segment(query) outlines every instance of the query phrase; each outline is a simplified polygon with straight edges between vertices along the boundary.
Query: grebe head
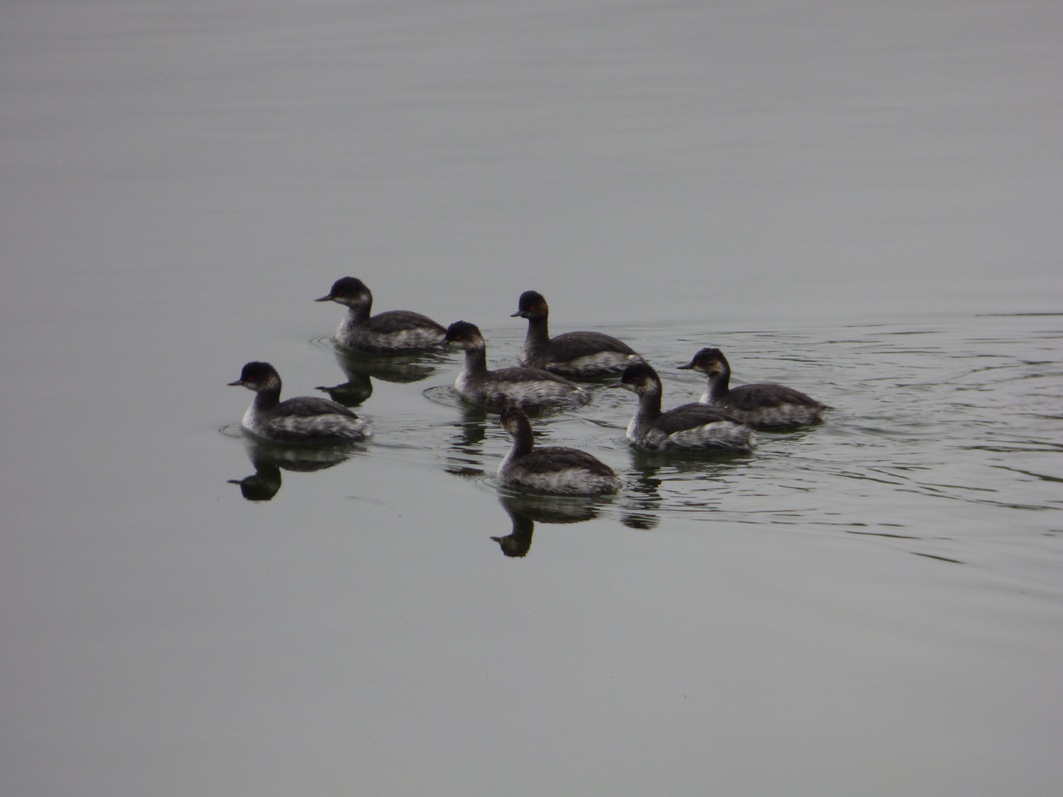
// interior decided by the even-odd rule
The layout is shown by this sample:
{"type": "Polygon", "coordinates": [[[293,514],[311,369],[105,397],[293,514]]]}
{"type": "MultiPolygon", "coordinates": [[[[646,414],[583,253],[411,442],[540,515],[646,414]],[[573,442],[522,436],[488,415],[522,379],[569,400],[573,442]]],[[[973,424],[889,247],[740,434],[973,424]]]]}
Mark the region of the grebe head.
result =
{"type": "Polygon", "coordinates": [[[510,316],[513,317],[522,317],[528,319],[538,319],[547,318],[549,310],[548,305],[544,297],[536,291],[525,291],[520,297],[518,303],[518,311],[510,316]]]}
{"type": "Polygon", "coordinates": [[[350,307],[358,307],[372,301],[372,294],[361,280],[351,277],[345,277],[336,281],[328,294],[315,300],[319,302],[332,301],[350,307]]]}
{"type": "Polygon", "coordinates": [[[710,376],[720,375],[729,370],[728,362],[719,348],[704,348],[695,355],[689,364],[680,366],[679,369],[700,371],[710,376]]]}
{"type": "Polygon", "coordinates": [[[500,416],[499,422],[501,427],[508,433],[515,436],[526,426],[530,431],[530,422],[526,413],[520,408],[511,406],[504,409],[500,416]]]}
{"type": "Polygon", "coordinates": [[[620,387],[631,391],[639,395],[643,395],[655,391],[660,393],[661,383],[658,375],[652,367],[642,361],[626,367],[621,376],[620,383],[613,387],[620,387]]]}
{"type": "Polygon", "coordinates": [[[443,344],[465,350],[485,348],[485,342],[479,329],[474,324],[463,321],[459,321],[450,325],[443,340],[443,344]]]}
{"type": "Polygon", "coordinates": [[[280,378],[276,370],[267,362],[248,362],[243,368],[239,379],[227,385],[232,386],[243,386],[255,392],[259,392],[280,385],[280,378]]]}

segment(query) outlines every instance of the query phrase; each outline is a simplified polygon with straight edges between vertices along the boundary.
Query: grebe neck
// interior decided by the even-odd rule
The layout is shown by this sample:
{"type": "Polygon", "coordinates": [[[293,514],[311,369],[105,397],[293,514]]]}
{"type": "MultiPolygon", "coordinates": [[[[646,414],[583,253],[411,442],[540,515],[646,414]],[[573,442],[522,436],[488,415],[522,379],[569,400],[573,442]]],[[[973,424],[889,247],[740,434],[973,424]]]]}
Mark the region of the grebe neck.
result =
{"type": "Polygon", "coordinates": [[[528,319],[528,328],[526,338],[526,343],[548,343],[550,339],[548,328],[548,318],[544,316],[536,316],[528,319]]]}
{"type": "Polygon", "coordinates": [[[465,363],[464,370],[468,373],[487,373],[486,347],[478,347],[465,350],[465,363]]]}
{"type": "Polygon", "coordinates": [[[253,402],[255,409],[260,413],[269,411],[273,409],[280,403],[281,383],[279,379],[271,380],[267,387],[261,390],[256,392],[253,402]]]}
{"type": "Polygon", "coordinates": [[[519,418],[516,424],[516,428],[511,432],[513,440],[512,448],[507,458],[510,460],[523,456],[531,452],[534,444],[532,428],[527,418],[519,418]]]}
{"type": "Polygon", "coordinates": [[[658,383],[651,385],[647,391],[639,394],[639,404],[637,412],[639,418],[646,422],[654,420],[662,414],[662,386],[658,383]]]}
{"type": "Polygon", "coordinates": [[[714,401],[719,401],[725,399],[729,392],[729,384],[730,372],[729,368],[726,364],[722,364],[722,372],[709,376],[708,380],[710,397],[714,401]]]}
{"type": "Polygon", "coordinates": [[[356,326],[364,323],[370,318],[372,305],[372,298],[357,305],[352,305],[348,306],[347,326],[356,326]]]}

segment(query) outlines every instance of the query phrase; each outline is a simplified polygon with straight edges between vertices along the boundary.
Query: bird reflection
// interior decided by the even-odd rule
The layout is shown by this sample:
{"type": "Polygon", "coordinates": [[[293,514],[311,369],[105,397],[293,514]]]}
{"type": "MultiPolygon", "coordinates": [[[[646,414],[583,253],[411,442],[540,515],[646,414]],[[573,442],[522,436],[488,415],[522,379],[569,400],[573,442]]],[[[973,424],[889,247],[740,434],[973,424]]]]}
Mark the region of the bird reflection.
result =
{"type": "Polygon", "coordinates": [[[358,406],[367,400],[373,393],[372,378],[395,383],[411,383],[424,380],[435,371],[436,363],[443,361],[443,356],[435,353],[410,354],[395,356],[365,353],[336,347],[334,353],[340,366],[349,381],[332,387],[321,386],[316,388],[326,393],[336,402],[349,407],[358,406]]]}
{"type": "Polygon", "coordinates": [[[453,437],[450,446],[451,451],[445,471],[454,475],[467,476],[479,476],[484,474],[483,463],[483,443],[487,435],[488,412],[481,408],[468,406],[461,409],[462,417],[455,424],[458,431],[453,437]]]}
{"type": "Polygon", "coordinates": [[[535,521],[550,524],[565,524],[583,522],[598,517],[600,504],[609,498],[589,499],[585,497],[542,495],[527,493],[501,495],[500,502],[510,516],[513,528],[509,535],[490,538],[499,544],[504,556],[518,558],[526,556],[531,546],[535,521]]]}
{"type": "Polygon", "coordinates": [[[259,502],[272,500],[282,486],[281,469],[300,472],[312,472],[330,468],[349,458],[355,450],[351,447],[307,448],[292,448],[249,440],[245,440],[245,448],[256,473],[241,479],[230,479],[227,483],[239,485],[244,498],[249,501],[259,502]]]}
{"type": "Polygon", "coordinates": [[[630,508],[623,512],[620,519],[622,524],[627,527],[637,530],[651,530],[657,528],[660,522],[657,512],[659,505],[655,503],[652,504],[648,503],[640,508],[630,508]]]}
{"type": "Polygon", "coordinates": [[[530,549],[534,530],[534,522],[532,518],[519,512],[511,512],[512,530],[509,535],[500,537],[492,537],[491,539],[499,544],[504,555],[511,558],[524,558],[530,549]]]}
{"type": "Polygon", "coordinates": [[[662,488],[667,490],[669,482],[688,480],[710,480],[723,479],[750,459],[751,455],[746,452],[723,451],[687,452],[653,452],[640,449],[632,449],[632,469],[625,509],[620,521],[627,527],[642,530],[648,530],[658,527],[660,511],[666,502],[661,493],[662,488]]]}
{"type": "Polygon", "coordinates": [[[643,530],[655,529],[659,523],[658,512],[663,503],[663,499],[659,491],[664,480],[656,476],[661,467],[643,463],[640,468],[637,452],[632,473],[635,477],[629,484],[629,504],[621,518],[621,522],[628,527],[643,530]]]}
{"type": "Polygon", "coordinates": [[[282,482],[280,468],[274,463],[253,458],[252,462],[256,470],[254,474],[238,480],[232,479],[227,483],[239,485],[243,496],[246,500],[254,502],[267,501],[271,500],[280,489],[282,482]]]}
{"type": "Polygon", "coordinates": [[[632,447],[632,468],[637,472],[646,474],[652,478],[658,472],[692,473],[700,472],[710,475],[714,475],[732,470],[752,460],[754,455],[748,452],[723,450],[685,451],[672,451],[656,452],[632,447]]]}

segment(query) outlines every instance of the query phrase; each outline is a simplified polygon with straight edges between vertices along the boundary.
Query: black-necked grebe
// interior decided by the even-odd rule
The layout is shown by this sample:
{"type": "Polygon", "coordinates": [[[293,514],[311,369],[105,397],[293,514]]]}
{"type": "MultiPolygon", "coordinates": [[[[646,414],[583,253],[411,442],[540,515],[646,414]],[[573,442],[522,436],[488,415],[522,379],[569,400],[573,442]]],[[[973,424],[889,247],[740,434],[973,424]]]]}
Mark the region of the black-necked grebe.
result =
{"type": "Polygon", "coordinates": [[[588,378],[620,373],[626,366],[643,360],[631,347],[614,337],[602,333],[587,331],[568,332],[550,339],[548,328],[549,307],[543,296],[535,291],[526,291],[519,298],[518,311],[510,317],[522,317],[528,320],[528,332],[520,357],[521,364],[528,367],[542,368],[569,378],[588,378]]]}
{"type": "Polygon", "coordinates": [[[638,397],[639,405],[627,429],[627,438],[639,446],[652,451],[723,449],[750,451],[755,444],[752,430],[731,414],[705,404],[687,404],[662,413],[662,386],[658,374],[646,363],[637,363],[625,369],[618,386],[634,392],[638,397]]]}
{"type": "Polygon", "coordinates": [[[445,331],[443,326],[421,314],[409,311],[390,311],[371,316],[372,294],[360,279],[345,277],[335,282],[329,294],[314,301],[332,301],[350,308],[347,315],[336,331],[335,338],[340,344],[349,348],[368,352],[389,354],[422,351],[436,348],[441,344],[445,331]]]}
{"type": "Polygon", "coordinates": [[[704,348],[697,353],[689,364],[678,367],[705,373],[708,377],[708,387],[699,402],[725,410],[749,425],[758,428],[766,429],[818,423],[824,411],[830,408],[801,392],[779,384],[749,384],[729,389],[730,368],[727,359],[718,348],[704,348]]]}
{"type": "Polygon", "coordinates": [[[465,351],[465,364],[454,385],[459,394],[466,400],[497,411],[511,405],[527,408],[545,406],[576,407],[584,405],[590,401],[590,395],[586,390],[551,372],[533,368],[509,368],[492,371],[487,370],[485,341],[479,329],[471,323],[460,321],[450,324],[443,342],[465,351]]]}
{"type": "Polygon", "coordinates": [[[287,443],[332,443],[363,440],[371,434],[367,423],[345,407],[332,401],[316,397],[300,397],[280,402],[282,384],[278,373],[270,364],[262,362],[249,362],[243,368],[240,378],[229,386],[243,386],[255,392],[255,397],[242,420],[243,428],[258,438],[287,443]]]}
{"type": "Polygon", "coordinates": [[[614,492],[622,486],[622,482],[610,467],[588,453],[568,447],[550,447],[534,448],[532,427],[526,414],[519,408],[511,407],[502,411],[499,424],[513,437],[513,446],[498,469],[498,476],[504,484],[546,493],[569,495],[594,495],[614,492]]]}

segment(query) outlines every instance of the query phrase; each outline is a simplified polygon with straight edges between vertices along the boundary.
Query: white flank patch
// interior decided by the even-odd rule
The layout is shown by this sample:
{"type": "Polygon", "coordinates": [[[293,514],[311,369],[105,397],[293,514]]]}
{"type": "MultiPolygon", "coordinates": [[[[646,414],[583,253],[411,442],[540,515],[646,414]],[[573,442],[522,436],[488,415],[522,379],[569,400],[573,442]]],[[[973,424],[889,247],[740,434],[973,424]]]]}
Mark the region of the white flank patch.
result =
{"type": "Polygon", "coordinates": [[[713,447],[732,448],[746,448],[751,446],[751,435],[747,427],[727,421],[721,421],[708,424],[694,429],[686,430],[672,434],[663,441],[663,448],[677,448],[692,449],[713,447]]]}
{"type": "Polygon", "coordinates": [[[621,486],[620,480],[582,469],[576,468],[550,473],[535,474],[521,473],[505,474],[506,461],[499,468],[498,476],[505,483],[541,492],[568,495],[588,495],[614,491],[621,486]]]}
{"type": "Polygon", "coordinates": [[[636,419],[632,419],[627,432],[627,437],[638,445],[651,450],[667,450],[672,449],[693,450],[711,448],[736,449],[748,449],[755,445],[754,435],[748,427],[728,421],[720,421],[667,435],[663,431],[651,428],[643,434],[637,427],[636,419]]]}
{"type": "Polygon", "coordinates": [[[590,394],[582,388],[569,386],[559,382],[545,381],[510,382],[487,379],[485,384],[470,383],[467,373],[463,370],[458,376],[455,382],[455,389],[466,399],[473,402],[490,406],[499,406],[507,403],[522,406],[531,406],[547,404],[567,406],[582,406],[590,400],[590,394]]]}
{"type": "Polygon", "coordinates": [[[282,439],[293,435],[306,437],[308,442],[330,438],[359,441],[371,435],[367,421],[336,414],[325,414],[314,416],[284,416],[277,418],[263,418],[258,416],[252,407],[245,414],[241,425],[257,436],[268,439],[282,439]]]}
{"type": "Polygon", "coordinates": [[[444,333],[434,329],[425,327],[408,329],[390,333],[371,332],[357,326],[351,327],[344,321],[337,330],[336,338],[342,344],[352,348],[370,348],[385,351],[399,351],[430,348],[441,343],[444,333]]]}
{"type": "Polygon", "coordinates": [[[563,363],[551,363],[546,367],[550,368],[557,367],[559,370],[577,372],[587,375],[615,373],[623,370],[628,364],[642,360],[638,356],[609,351],[603,351],[563,363]]]}
{"type": "Polygon", "coordinates": [[[710,399],[708,391],[699,399],[699,403],[717,407],[733,415],[744,423],[766,427],[783,427],[787,426],[811,424],[819,421],[822,409],[796,404],[785,404],[778,406],[760,408],[752,411],[735,409],[724,404],[715,404],[710,399]]]}

